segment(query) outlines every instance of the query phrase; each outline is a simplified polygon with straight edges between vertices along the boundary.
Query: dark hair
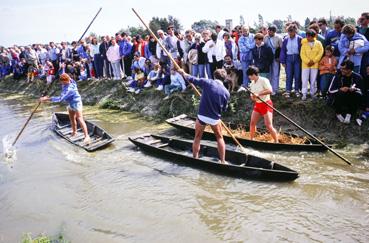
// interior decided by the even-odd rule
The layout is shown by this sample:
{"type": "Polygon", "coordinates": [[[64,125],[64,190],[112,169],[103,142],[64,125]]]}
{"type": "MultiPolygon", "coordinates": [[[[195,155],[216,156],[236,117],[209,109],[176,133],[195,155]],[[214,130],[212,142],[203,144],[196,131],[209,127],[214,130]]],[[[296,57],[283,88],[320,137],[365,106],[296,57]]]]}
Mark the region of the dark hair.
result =
{"type": "Polygon", "coordinates": [[[268,30],[271,31],[276,32],[277,30],[277,29],[276,25],[272,25],[268,27],[268,30]]]}
{"type": "Polygon", "coordinates": [[[354,25],[348,24],[344,26],[342,30],[342,34],[347,35],[354,35],[356,33],[356,29],[354,25]]]}
{"type": "Polygon", "coordinates": [[[246,72],[247,76],[256,75],[258,76],[259,74],[259,70],[258,68],[254,66],[250,66],[247,70],[246,72]]]}
{"type": "Polygon", "coordinates": [[[215,42],[217,39],[217,34],[213,32],[211,35],[211,39],[215,42]]]}
{"type": "Polygon", "coordinates": [[[78,43],[76,41],[72,41],[71,45],[72,44],[73,45],[78,43]]]}
{"type": "Polygon", "coordinates": [[[366,17],[364,18],[369,19],[369,12],[365,12],[361,14],[361,17],[366,17]]]}
{"type": "Polygon", "coordinates": [[[224,81],[226,77],[227,74],[225,70],[223,69],[216,69],[214,72],[214,78],[219,80],[224,81]]]}
{"type": "Polygon", "coordinates": [[[306,36],[308,36],[315,37],[316,35],[316,31],[313,29],[308,29],[306,32],[306,36]]]}
{"type": "Polygon", "coordinates": [[[336,19],[334,22],[334,24],[340,25],[342,27],[345,25],[343,20],[339,19],[336,19]]]}
{"type": "Polygon", "coordinates": [[[221,26],[220,25],[216,25],[215,29],[216,28],[221,28],[221,26]]]}
{"type": "Polygon", "coordinates": [[[294,24],[290,24],[289,26],[288,24],[287,31],[289,32],[293,31],[297,32],[297,26],[294,24]]]}
{"type": "Polygon", "coordinates": [[[255,41],[256,39],[260,39],[263,40],[264,39],[264,35],[261,33],[256,33],[254,37],[255,41]]]}
{"type": "Polygon", "coordinates": [[[227,54],[226,54],[223,59],[225,59],[227,57],[233,58],[229,55],[227,54]]]}
{"type": "Polygon", "coordinates": [[[308,28],[311,29],[312,29],[316,32],[314,33],[319,33],[319,29],[320,29],[318,24],[314,23],[316,24],[310,24],[308,28]]]}
{"type": "Polygon", "coordinates": [[[121,35],[121,37],[126,37],[128,35],[124,32],[122,32],[121,35]]]}
{"type": "Polygon", "coordinates": [[[333,53],[335,48],[333,47],[335,46],[327,45],[325,48],[326,51],[329,51],[333,53]]]}
{"type": "Polygon", "coordinates": [[[344,67],[347,69],[352,70],[350,71],[354,70],[354,64],[353,62],[349,60],[346,60],[341,63],[341,68],[344,67]]]}
{"type": "Polygon", "coordinates": [[[227,32],[226,31],[223,35],[223,39],[225,36],[229,36],[227,37],[230,38],[230,34],[227,32]]]}
{"type": "Polygon", "coordinates": [[[318,20],[318,24],[327,25],[327,22],[325,18],[321,18],[318,20]]]}

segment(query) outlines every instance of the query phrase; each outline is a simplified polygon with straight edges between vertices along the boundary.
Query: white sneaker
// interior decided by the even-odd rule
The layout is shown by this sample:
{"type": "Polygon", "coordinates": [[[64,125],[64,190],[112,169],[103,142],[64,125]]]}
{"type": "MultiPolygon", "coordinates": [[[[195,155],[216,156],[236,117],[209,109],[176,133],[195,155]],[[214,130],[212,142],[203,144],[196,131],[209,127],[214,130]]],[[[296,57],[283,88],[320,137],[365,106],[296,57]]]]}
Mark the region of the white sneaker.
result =
{"type": "Polygon", "coordinates": [[[303,101],[306,101],[307,97],[306,95],[303,95],[302,98],[303,101]]]}
{"type": "Polygon", "coordinates": [[[338,120],[342,123],[344,123],[345,119],[346,118],[342,118],[344,117],[340,114],[337,114],[336,116],[338,120]]]}
{"type": "Polygon", "coordinates": [[[139,89],[138,88],[135,92],[135,94],[139,94],[141,90],[139,89]]]}
{"type": "Polygon", "coordinates": [[[169,99],[170,96],[169,95],[165,97],[162,99],[165,100],[169,99]]]}
{"type": "Polygon", "coordinates": [[[362,120],[358,118],[359,119],[356,119],[357,124],[360,126],[362,125],[362,120]]]}
{"type": "Polygon", "coordinates": [[[241,92],[246,91],[246,90],[242,85],[237,91],[237,92],[241,92]]]}
{"type": "Polygon", "coordinates": [[[135,92],[135,89],[131,87],[129,87],[127,91],[132,93],[135,92]]]}
{"type": "Polygon", "coordinates": [[[349,114],[347,114],[344,120],[345,125],[346,124],[349,124],[351,119],[351,115],[349,114]]]}
{"type": "Polygon", "coordinates": [[[300,96],[301,96],[299,92],[296,92],[295,95],[298,99],[300,96]]]}
{"type": "Polygon", "coordinates": [[[152,82],[147,82],[144,86],[144,88],[148,88],[152,86],[151,83],[152,82]]]}
{"type": "Polygon", "coordinates": [[[163,85],[159,85],[156,89],[157,90],[162,91],[163,89],[163,85]]]}

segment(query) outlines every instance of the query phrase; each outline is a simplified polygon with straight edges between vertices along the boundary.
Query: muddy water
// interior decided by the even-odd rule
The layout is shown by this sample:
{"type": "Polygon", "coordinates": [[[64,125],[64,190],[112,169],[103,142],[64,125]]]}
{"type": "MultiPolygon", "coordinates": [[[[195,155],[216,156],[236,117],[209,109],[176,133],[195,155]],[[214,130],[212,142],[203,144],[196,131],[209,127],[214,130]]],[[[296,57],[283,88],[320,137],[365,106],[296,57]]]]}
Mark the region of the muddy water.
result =
{"type": "MultiPolygon", "coordinates": [[[[12,163],[6,161],[1,153],[0,174],[0,242],[19,242],[24,233],[55,235],[60,233],[73,242],[338,242],[369,242],[369,160],[358,155],[367,145],[352,146],[339,151],[354,162],[354,166],[350,167],[329,153],[299,153],[254,151],[250,152],[279,162],[298,171],[301,177],[292,183],[268,183],[229,178],[186,167],[179,166],[163,160],[146,155],[139,151],[127,140],[128,136],[146,132],[159,132],[168,127],[144,121],[136,115],[85,107],[86,117],[102,126],[117,139],[113,146],[95,153],[88,153],[69,144],[54,134],[50,129],[51,113],[65,108],[48,105],[43,107],[34,117],[17,145],[17,160],[12,163]]],[[[16,134],[33,108],[34,102],[17,97],[1,95],[0,100],[0,137],[9,134],[16,134]]]]}

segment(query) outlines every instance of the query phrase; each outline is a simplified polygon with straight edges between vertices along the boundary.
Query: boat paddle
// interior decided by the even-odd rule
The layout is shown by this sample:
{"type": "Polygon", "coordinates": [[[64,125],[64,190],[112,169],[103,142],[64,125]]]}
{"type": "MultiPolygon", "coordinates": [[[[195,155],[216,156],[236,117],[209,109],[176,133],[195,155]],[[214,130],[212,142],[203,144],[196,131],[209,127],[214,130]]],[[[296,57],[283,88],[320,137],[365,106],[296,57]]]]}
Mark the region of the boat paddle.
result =
{"type": "MultiPolygon", "coordinates": [[[[182,69],[181,68],[171,55],[162,44],[150,28],[135,10],[135,9],[132,8],[132,10],[146,28],[157,42],[170,59],[178,71],[179,70],[182,69]]],[[[224,128],[234,141],[239,147],[242,151],[242,152],[246,153],[245,149],[240,143],[231,131],[224,123],[222,120],[221,123],[224,128]]],[[[201,94],[197,88],[190,82],[189,82],[195,93],[200,97],[201,97],[201,94]]]]}
{"type": "Polygon", "coordinates": [[[272,106],[266,102],[254,93],[248,88],[245,89],[248,91],[248,92],[256,97],[270,108],[272,109],[287,120],[302,131],[309,136],[315,140],[326,148],[334,154],[340,158],[348,164],[351,165],[352,163],[347,159],[341,155],[333,149],[327,145],[315,136],[303,128],[291,119],[285,115],[277,109],[272,106]]]}

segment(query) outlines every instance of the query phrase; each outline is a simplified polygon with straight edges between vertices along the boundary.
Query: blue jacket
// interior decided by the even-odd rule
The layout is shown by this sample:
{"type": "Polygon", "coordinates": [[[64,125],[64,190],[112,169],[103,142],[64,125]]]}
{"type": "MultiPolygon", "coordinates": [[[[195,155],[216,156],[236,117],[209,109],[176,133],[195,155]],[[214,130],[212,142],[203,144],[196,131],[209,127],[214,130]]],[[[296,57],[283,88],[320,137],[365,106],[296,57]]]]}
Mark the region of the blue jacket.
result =
{"type": "Polygon", "coordinates": [[[240,53],[240,61],[251,61],[252,57],[251,51],[255,46],[254,35],[250,33],[249,32],[249,36],[246,37],[242,35],[239,39],[238,42],[239,49],[240,53]]]}
{"type": "Polygon", "coordinates": [[[342,34],[340,40],[338,44],[338,48],[341,54],[339,60],[338,67],[343,62],[346,57],[347,53],[350,49],[350,42],[353,42],[355,45],[355,42],[359,42],[363,43],[363,46],[355,48],[355,54],[350,56],[349,59],[353,62],[355,66],[360,66],[361,64],[362,57],[364,53],[368,52],[369,48],[369,43],[363,35],[359,33],[355,33],[353,37],[349,39],[346,35],[342,34]]]}
{"type": "Polygon", "coordinates": [[[326,36],[325,41],[325,46],[330,45],[334,47],[335,48],[334,51],[333,55],[337,57],[341,55],[340,54],[338,47],[338,44],[340,40],[341,32],[337,32],[337,31],[333,29],[334,30],[329,31],[326,36]]]}
{"type": "MultiPolygon", "coordinates": [[[[287,43],[289,38],[288,34],[283,40],[282,45],[280,56],[280,61],[282,64],[286,64],[287,56],[287,43]]],[[[301,49],[301,45],[302,37],[298,35],[294,36],[298,39],[298,48],[300,54],[301,49]]],[[[300,56],[299,53],[298,56],[300,56]]]]}
{"type": "Polygon", "coordinates": [[[130,56],[131,54],[133,45],[130,42],[126,41],[122,41],[119,43],[119,47],[120,55],[123,56],[130,56]]]}
{"type": "Polygon", "coordinates": [[[274,55],[272,50],[271,47],[268,46],[264,44],[265,45],[263,45],[259,47],[255,46],[252,50],[253,64],[254,65],[259,69],[260,73],[269,73],[270,66],[273,62],[274,58],[274,55]]]}
{"type": "Polygon", "coordinates": [[[69,104],[77,103],[82,101],[81,97],[78,91],[77,84],[72,78],[70,82],[70,83],[66,85],[62,85],[62,91],[60,95],[61,96],[57,96],[51,97],[51,101],[54,102],[62,102],[64,101],[68,103],[69,104]]]}
{"type": "Polygon", "coordinates": [[[77,53],[78,53],[80,58],[87,59],[89,58],[89,56],[85,50],[85,49],[82,45],[77,48],[77,53]]]}
{"type": "Polygon", "coordinates": [[[201,96],[200,105],[198,115],[205,116],[218,121],[221,117],[221,112],[224,112],[226,110],[228,102],[230,98],[230,94],[221,81],[202,78],[197,78],[190,75],[186,75],[186,79],[190,82],[200,87],[203,92],[201,96]]]}

